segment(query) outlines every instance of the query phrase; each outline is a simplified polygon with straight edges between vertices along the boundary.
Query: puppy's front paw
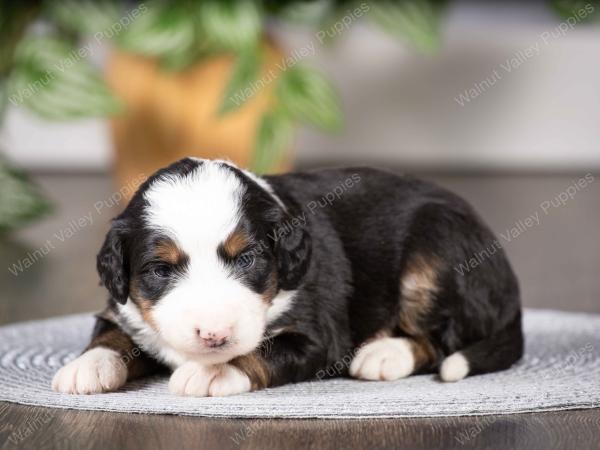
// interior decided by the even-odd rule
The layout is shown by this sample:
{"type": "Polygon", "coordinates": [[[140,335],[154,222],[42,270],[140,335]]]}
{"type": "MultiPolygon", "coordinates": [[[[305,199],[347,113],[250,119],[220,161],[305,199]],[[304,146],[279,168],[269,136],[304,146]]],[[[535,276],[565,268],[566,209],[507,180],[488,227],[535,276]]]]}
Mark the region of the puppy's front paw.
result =
{"type": "Polygon", "coordinates": [[[53,390],[64,393],[75,394],[90,394],[114,391],[124,385],[127,379],[127,368],[120,356],[115,350],[99,347],[87,351],[83,354],[60,369],[55,375],[52,382],[52,386],[53,390]]]}
{"type": "Polygon", "coordinates": [[[250,391],[251,385],[249,378],[242,372],[234,366],[227,364],[212,366],[208,366],[193,362],[187,362],[175,370],[172,375],[169,382],[169,390],[174,394],[180,395],[201,397],[208,396],[224,396],[237,394],[250,391]]]}
{"type": "Polygon", "coordinates": [[[170,392],[177,395],[194,396],[203,397],[208,395],[208,389],[211,382],[218,372],[217,366],[207,366],[194,362],[186,362],[177,368],[170,377],[169,384],[169,388],[170,392]]]}
{"type": "Polygon", "coordinates": [[[249,392],[251,389],[251,383],[249,377],[235,366],[228,364],[221,366],[219,373],[212,381],[209,387],[209,395],[214,397],[221,396],[226,396],[249,392]]]}

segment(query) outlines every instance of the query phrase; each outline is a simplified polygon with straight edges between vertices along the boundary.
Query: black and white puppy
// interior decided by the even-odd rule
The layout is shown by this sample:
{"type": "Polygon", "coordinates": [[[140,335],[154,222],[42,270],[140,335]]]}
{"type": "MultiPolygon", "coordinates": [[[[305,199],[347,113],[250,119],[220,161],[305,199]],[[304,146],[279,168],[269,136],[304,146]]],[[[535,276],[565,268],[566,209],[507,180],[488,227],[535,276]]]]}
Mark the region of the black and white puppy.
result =
{"type": "Polygon", "coordinates": [[[518,282],[497,240],[464,200],[430,183],[368,168],[325,170],[260,178],[227,162],[187,158],[157,172],[143,184],[124,212],[114,220],[96,261],[101,280],[110,293],[108,307],[98,318],[92,341],[82,355],[59,370],[52,385],[59,392],[85,394],[117,390],[129,379],[171,368],[170,391],[176,394],[195,396],[222,396],[327,376],[350,376],[366,380],[394,380],[418,373],[438,372],[442,381],[457,381],[467,376],[506,369],[522,357],[523,343],[518,282]],[[477,267],[464,265],[481,252],[477,267]]]}

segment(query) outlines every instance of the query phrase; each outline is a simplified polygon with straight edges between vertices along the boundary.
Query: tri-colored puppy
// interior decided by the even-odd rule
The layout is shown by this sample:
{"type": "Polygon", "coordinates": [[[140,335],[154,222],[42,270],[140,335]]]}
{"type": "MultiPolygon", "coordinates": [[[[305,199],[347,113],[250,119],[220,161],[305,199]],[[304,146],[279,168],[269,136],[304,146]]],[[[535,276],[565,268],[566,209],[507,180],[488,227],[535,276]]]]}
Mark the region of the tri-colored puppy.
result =
{"type": "Polygon", "coordinates": [[[143,184],[124,212],[114,220],[97,259],[98,274],[111,295],[106,309],[99,317],[91,342],[82,355],[59,370],[52,383],[55,390],[67,393],[98,393],[119,389],[129,379],[153,373],[163,367],[173,370],[168,387],[175,394],[195,396],[223,396],[316,378],[324,374],[371,380],[395,380],[414,374],[438,371],[442,381],[457,381],[467,376],[506,369],[522,356],[523,343],[518,282],[495,238],[465,201],[430,183],[367,168],[325,170],[260,178],[227,162],[187,158],[157,172],[143,184]],[[465,268],[466,262],[487,250],[487,258],[478,258],[479,266],[465,268]]]}

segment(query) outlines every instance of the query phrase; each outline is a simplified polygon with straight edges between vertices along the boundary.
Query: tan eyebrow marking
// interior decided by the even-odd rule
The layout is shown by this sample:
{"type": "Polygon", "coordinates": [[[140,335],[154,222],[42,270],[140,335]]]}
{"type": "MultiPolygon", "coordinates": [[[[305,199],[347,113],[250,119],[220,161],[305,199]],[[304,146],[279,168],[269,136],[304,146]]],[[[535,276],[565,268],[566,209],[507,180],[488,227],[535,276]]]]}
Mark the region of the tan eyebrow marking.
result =
{"type": "Polygon", "coordinates": [[[236,230],[228,236],[228,237],[222,245],[222,247],[227,256],[232,258],[236,256],[242,252],[250,243],[250,239],[244,231],[240,230],[236,230]]]}
{"type": "Polygon", "coordinates": [[[171,264],[176,265],[181,263],[187,259],[187,255],[170,239],[162,240],[156,245],[154,252],[155,256],[159,259],[166,262],[171,264]]]}

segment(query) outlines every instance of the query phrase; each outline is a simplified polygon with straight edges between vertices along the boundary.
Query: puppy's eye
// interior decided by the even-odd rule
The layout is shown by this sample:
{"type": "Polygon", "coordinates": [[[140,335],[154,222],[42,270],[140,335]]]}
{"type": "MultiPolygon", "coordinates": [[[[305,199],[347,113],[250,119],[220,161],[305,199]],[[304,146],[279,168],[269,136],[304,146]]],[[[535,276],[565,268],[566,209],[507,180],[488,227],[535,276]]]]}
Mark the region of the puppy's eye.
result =
{"type": "Polygon", "coordinates": [[[251,253],[244,253],[237,257],[235,264],[237,268],[244,270],[251,268],[254,264],[255,260],[255,256],[251,253]]]}
{"type": "Polygon", "coordinates": [[[167,278],[172,275],[173,270],[171,266],[165,264],[161,264],[156,266],[152,269],[152,272],[156,277],[161,278],[167,278]]]}

